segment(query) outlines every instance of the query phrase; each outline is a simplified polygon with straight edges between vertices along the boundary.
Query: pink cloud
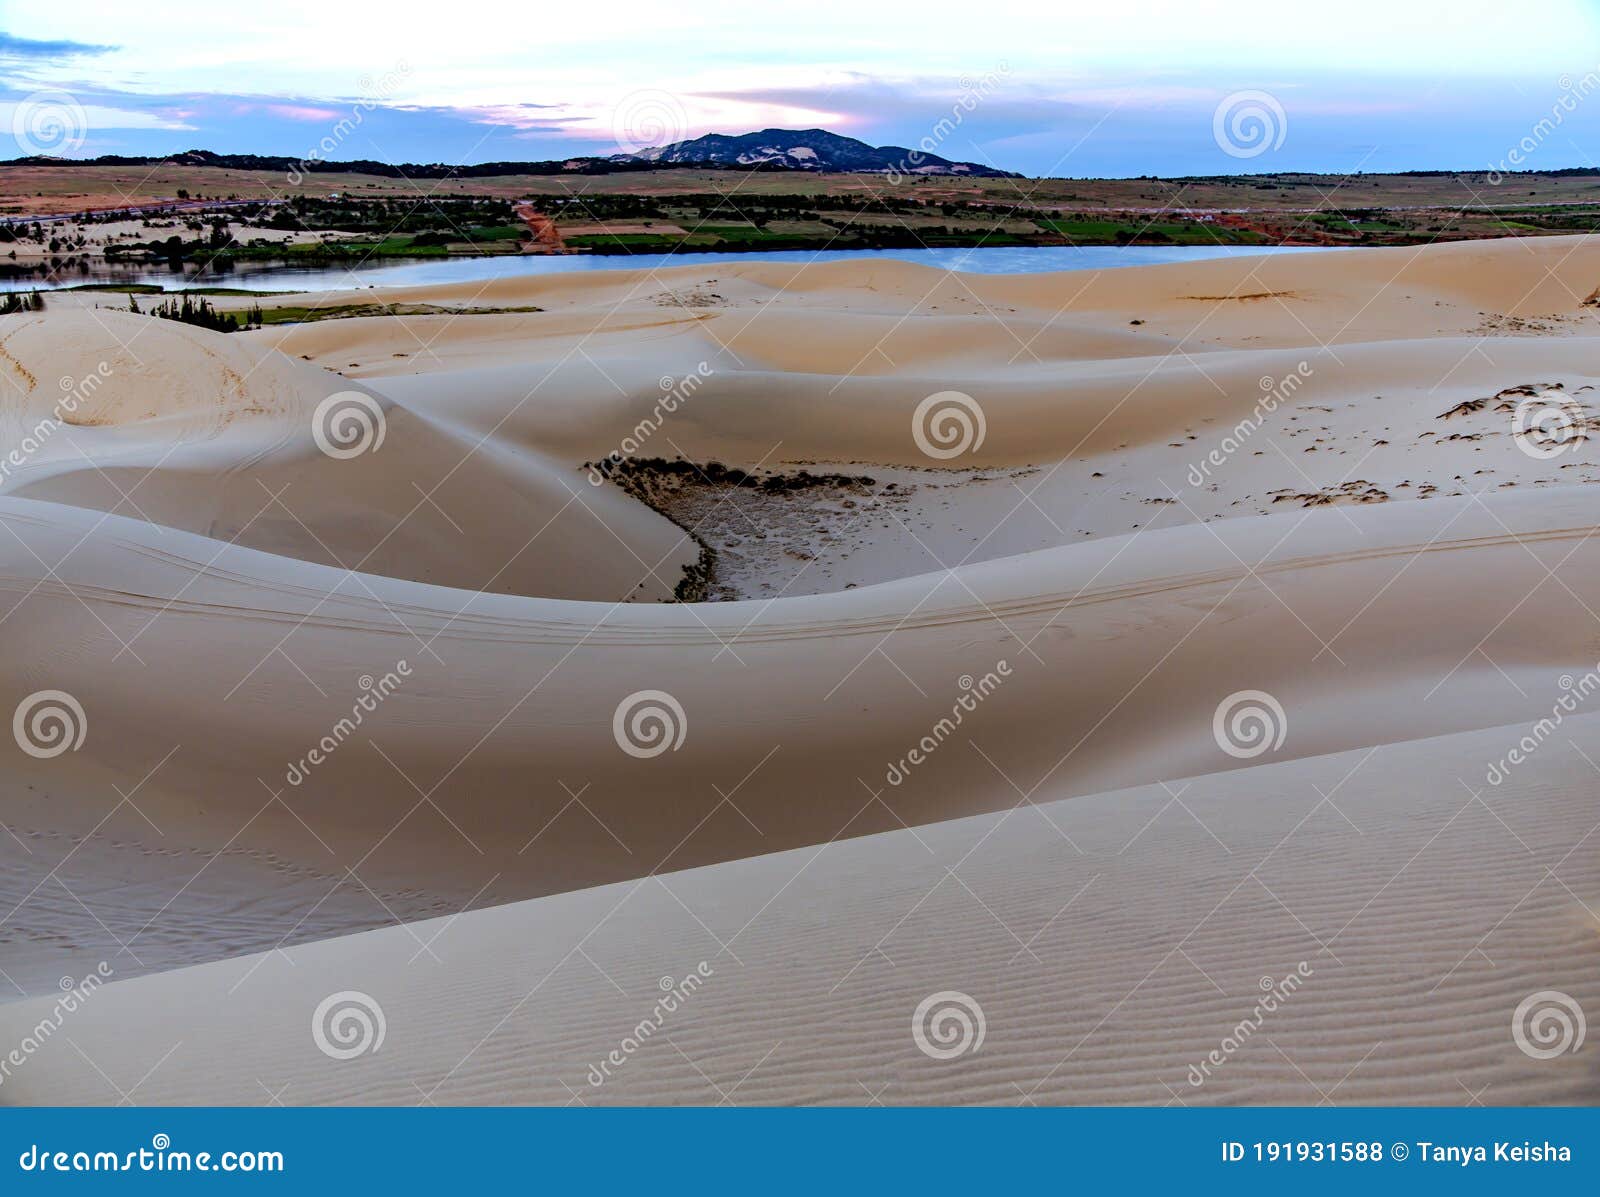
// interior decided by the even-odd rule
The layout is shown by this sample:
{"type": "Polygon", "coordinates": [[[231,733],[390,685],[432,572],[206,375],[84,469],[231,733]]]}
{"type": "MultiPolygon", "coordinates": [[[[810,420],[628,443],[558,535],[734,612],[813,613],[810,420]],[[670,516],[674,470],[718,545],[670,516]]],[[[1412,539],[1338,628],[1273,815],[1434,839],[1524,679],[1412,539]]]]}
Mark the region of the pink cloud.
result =
{"type": "Polygon", "coordinates": [[[327,108],[286,104],[270,104],[265,106],[268,112],[286,119],[304,121],[326,121],[336,119],[341,115],[339,111],[327,108]]]}

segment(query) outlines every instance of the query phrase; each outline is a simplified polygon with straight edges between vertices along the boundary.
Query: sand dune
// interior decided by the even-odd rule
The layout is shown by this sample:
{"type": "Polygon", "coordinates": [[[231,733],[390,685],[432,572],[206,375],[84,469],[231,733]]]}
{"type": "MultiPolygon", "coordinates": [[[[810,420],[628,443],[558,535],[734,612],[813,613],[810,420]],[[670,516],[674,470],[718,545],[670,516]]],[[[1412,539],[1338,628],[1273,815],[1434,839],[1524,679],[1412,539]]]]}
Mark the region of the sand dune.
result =
{"type": "MultiPolygon", "coordinates": [[[[1510,1012],[1528,992],[1557,987],[1589,1006],[1599,999],[1600,927],[1569,892],[1593,883],[1593,763],[1600,750],[1600,720],[1585,715],[1501,787],[1474,799],[1482,768],[1522,734],[1508,727],[1040,805],[411,924],[113,984],[91,996],[66,1025],[76,1051],[53,1044],[0,1090],[13,1101],[114,1102],[136,1082],[139,1103],[638,1103],[1089,1102],[1342,1104],[1587,1103],[1600,1094],[1600,1075],[1582,1055],[1531,1060],[1507,1034],[1510,1012]],[[947,1061],[920,1054],[909,1028],[918,1003],[941,990],[966,993],[985,1021],[982,1045],[947,1061]],[[382,1043],[347,1060],[319,1052],[310,1030],[325,999],[343,992],[342,1008],[382,1014],[382,1043]],[[1206,1059],[1286,976],[1300,978],[1220,1065],[1206,1059]]],[[[0,1008],[0,1025],[15,1036],[49,1013],[54,998],[0,1008]]]]}
{"type": "Polygon", "coordinates": [[[20,385],[5,400],[4,423],[19,440],[71,402],[63,423],[6,481],[1,493],[114,512],[252,547],[357,571],[495,592],[610,599],[669,595],[695,551],[676,528],[616,496],[570,481],[564,468],[530,449],[462,437],[346,379],[266,351],[252,341],[122,312],[82,311],[16,319],[0,346],[20,385]],[[320,448],[317,435],[338,453],[373,447],[338,458],[320,448]],[[639,568],[638,560],[659,568],[659,576],[639,568]],[[616,551],[592,552],[597,541],[616,551]]]}
{"type": "Polygon", "coordinates": [[[139,1101],[336,1101],[803,1101],[1316,1101],[1468,1101],[1486,1082],[1501,1102],[1593,1100],[1597,1076],[1584,1057],[1536,1062],[1509,1039],[1511,1012],[1526,993],[1555,988],[1592,1005],[1597,898],[1594,725],[1581,707],[1501,786],[1485,772],[1568,695],[1587,700],[1600,654],[1600,478],[1589,442],[1598,250],[1585,239],[1539,239],[1046,276],[960,277],[891,262],[687,266],[395,292],[461,314],[344,319],[223,336],[70,300],[0,328],[6,434],[22,442],[86,376],[104,379],[0,484],[0,697],[69,694],[87,731],[73,752],[14,752],[5,775],[0,907],[5,1029],[36,1023],[56,980],[107,965],[116,979],[0,1088],[0,1101],[110,1101],[140,1074],[139,1101]],[[1184,1077],[1248,1010],[1255,984],[1306,961],[1316,972],[1269,1032],[1198,1087],[1184,1077]],[[972,994],[988,1013],[988,1044],[948,1065],[915,1050],[910,1013],[940,989],[972,994]],[[381,1052],[334,1064],[310,1037],[310,1011],[339,989],[372,994],[389,1017],[381,1052]],[[649,1010],[657,977],[684,978],[702,958],[714,971],[669,1031],[597,1087],[585,1073],[649,1010]],[[383,431],[382,445],[329,453],[320,405],[348,391],[383,431]],[[964,450],[947,454],[922,415],[929,396],[952,392],[967,419],[964,450]],[[1239,702],[1263,714],[1265,741],[1233,741],[1239,702]],[[1564,426],[1519,432],[1529,403],[1564,426]],[[608,482],[591,463],[634,458],[608,482]]]}

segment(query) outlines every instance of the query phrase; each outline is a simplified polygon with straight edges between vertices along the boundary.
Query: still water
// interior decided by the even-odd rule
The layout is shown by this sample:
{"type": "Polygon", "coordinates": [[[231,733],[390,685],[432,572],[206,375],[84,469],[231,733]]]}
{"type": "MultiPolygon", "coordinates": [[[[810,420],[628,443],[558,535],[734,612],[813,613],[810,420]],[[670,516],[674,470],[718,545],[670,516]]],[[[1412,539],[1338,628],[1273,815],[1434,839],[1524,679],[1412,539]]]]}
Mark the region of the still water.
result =
{"type": "Polygon", "coordinates": [[[807,262],[884,258],[979,274],[1012,274],[1109,268],[1260,254],[1330,251],[1314,247],[1164,246],[1048,246],[859,250],[786,251],[765,253],[692,253],[620,255],[517,255],[396,262],[392,260],[309,267],[259,263],[220,273],[175,272],[161,267],[131,267],[65,272],[61,279],[42,284],[36,278],[0,279],[0,291],[42,289],[102,282],[157,284],[170,290],[216,286],[264,291],[321,291],[371,287],[466,283],[521,276],[626,269],[645,269],[742,261],[807,262]]]}

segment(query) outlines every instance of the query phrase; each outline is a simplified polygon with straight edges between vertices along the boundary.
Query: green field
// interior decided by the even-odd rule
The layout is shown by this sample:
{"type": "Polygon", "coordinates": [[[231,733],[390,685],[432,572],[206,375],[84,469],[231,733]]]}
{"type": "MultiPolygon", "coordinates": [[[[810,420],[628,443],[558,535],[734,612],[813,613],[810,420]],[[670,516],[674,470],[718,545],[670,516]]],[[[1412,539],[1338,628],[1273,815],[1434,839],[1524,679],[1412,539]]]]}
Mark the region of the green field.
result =
{"type": "Polygon", "coordinates": [[[892,183],[885,176],[675,169],[605,175],[516,175],[428,181],[427,188],[386,176],[312,174],[285,200],[280,176],[212,167],[160,168],[134,176],[122,167],[35,165],[0,168],[0,212],[87,210],[186,192],[191,197],[231,201],[228,209],[145,217],[143,238],[101,231],[125,217],[109,212],[0,228],[1,271],[20,279],[90,274],[92,261],[173,268],[281,261],[309,264],[520,253],[529,248],[533,235],[517,214],[519,200],[550,219],[570,252],[601,254],[1054,245],[1407,245],[1476,238],[1600,232],[1600,171],[1509,176],[1498,186],[1480,172],[1335,177],[1288,174],[1116,180],[921,178],[892,183]]]}
{"type": "Polygon", "coordinates": [[[1190,221],[1142,221],[1081,218],[1047,219],[1039,223],[1078,244],[1168,243],[1173,244],[1265,244],[1270,240],[1261,234],[1221,226],[1210,222],[1190,221]]]}

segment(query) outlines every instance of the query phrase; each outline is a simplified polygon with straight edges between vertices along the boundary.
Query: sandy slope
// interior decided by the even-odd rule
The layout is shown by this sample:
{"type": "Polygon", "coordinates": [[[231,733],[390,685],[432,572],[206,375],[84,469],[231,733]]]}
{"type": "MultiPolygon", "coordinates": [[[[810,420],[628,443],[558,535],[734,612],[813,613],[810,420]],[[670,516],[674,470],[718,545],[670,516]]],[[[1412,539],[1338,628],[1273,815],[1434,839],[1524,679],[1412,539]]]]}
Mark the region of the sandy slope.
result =
{"type": "MultiPolygon", "coordinates": [[[[1506,727],[1030,807],[468,913],[120,983],[94,994],[65,1026],[72,1048],[53,1042],[0,1089],[9,1100],[65,1102],[215,1103],[735,1102],[1234,1103],[1590,1103],[1600,1097],[1600,1072],[1585,1054],[1530,1060],[1508,1036],[1509,1013],[1528,992],[1560,988],[1591,1008],[1600,998],[1600,922],[1575,894],[1592,888],[1600,815],[1593,798],[1600,717],[1582,716],[1496,790],[1480,774],[1523,730],[1506,727]],[[947,989],[968,994],[985,1018],[982,1046],[949,1061],[921,1055],[909,1030],[919,1002],[947,989]],[[310,1033],[319,1004],[342,991],[384,1017],[382,1045],[347,1061],[325,1057],[310,1033]],[[1302,981],[1208,1072],[1194,1071],[1263,999],[1262,983],[1294,974],[1302,981]],[[658,1016],[657,1001],[692,974],[703,980],[658,1016]],[[597,1071],[614,1050],[623,1063],[597,1071]]],[[[0,1027],[14,1038],[47,1014],[54,998],[0,1008],[0,1027]]]]}
{"type": "MultiPolygon", "coordinates": [[[[1600,283],[1600,249],[1580,238],[1255,259],[1052,276],[964,277],[897,262],[687,268],[408,290],[407,299],[453,306],[538,304],[539,314],[322,322],[261,333],[284,350],[350,374],[462,431],[580,462],[601,458],[658,415],[664,385],[708,372],[660,429],[641,438],[641,454],[773,466],[812,461],[873,477],[881,504],[806,508],[795,521],[808,540],[775,562],[741,566],[737,592],[755,597],[821,592],[1148,527],[1264,513],[1310,501],[1369,502],[1600,478],[1589,455],[1533,463],[1513,446],[1504,412],[1490,409],[1440,421],[1456,405],[1530,383],[1559,383],[1578,404],[1592,406],[1597,373],[1588,340],[1600,323],[1585,299],[1600,283]],[[931,461],[907,433],[920,400],[949,389],[972,396],[986,414],[983,444],[952,460],[931,461]],[[1203,469],[1207,457],[1270,396],[1283,410],[1219,469],[1203,469]],[[441,368],[459,385],[447,391],[436,385],[441,368]]],[[[737,559],[754,523],[772,525],[734,497],[694,524],[711,544],[737,559]]]]}
{"type": "Polygon", "coordinates": [[[118,979],[71,1028],[0,1089],[0,1100],[116,1100],[84,1056],[126,1086],[177,1040],[164,1012],[184,1003],[212,1012],[139,1089],[138,1100],[257,1100],[289,1081],[294,1100],[497,1099],[562,1100],[660,974],[680,977],[703,957],[718,970],[678,1031],[605,1084],[601,1100],[712,1100],[771,1051],[739,1100],[890,1100],[1168,1101],[1192,1055],[1222,1038],[1254,981],[1307,959],[1333,983],[1293,997],[1277,1052],[1257,1044],[1200,1089],[1199,1100],[1300,1100],[1352,1073],[1335,1100],[1465,1101],[1486,1081],[1503,1101],[1591,1100],[1597,1092],[1588,1054],[1536,1068],[1507,1038],[1511,1008],[1539,987],[1593,1002],[1595,854],[1573,850],[1525,902],[1517,899],[1599,822],[1587,722],[1479,804],[1484,769],[1600,660],[1600,494],[1590,442],[1530,455],[1511,434],[1526,389],[1589,419],[1600,248],[1578,239],[1541,240],[982,280],[883,262],[784,268],[760,263],[417,289],[396,297],[456,307],[538,306],[538,312],[343,320],[223,337],[69,300],[0,328],[7,436],[23,437],[65,392],[50,381],[115,363],[83,422],[60,429],[0,486],[0,700],[64,690],[85,712],[83,745],[47,760],[15,751],[0,779],[0,987],[35,996],[105,960],[118,979]],[[584,468],[633,437],[633,455],[847,474],[858,482],[743,489],[694,473],[659,513],[584,468]],[[379,990],[391,1030],[382,1054],[330,1071],[307,1034],[319,987],[379,990]],[[915,1002],[941,987],[984,995],[992,1039],[980,1055],[929,1073],[907,1034],[915,1002]],[[965,392],[985,417],[983,446],[935,460],[912,433],[918,403],[939,390],[965,392]],[[312,430],[323,398],[353,389],[382,411],[383,446],[344,460],[321,451],[312,430]],[[1284,735],[1259,756],[1228,752],[1213,722],[1220,703],[1240,690],[1269,694],[1284,735]],[[629,754],[618,711],[649,690],[683,740],[658,756],[629,754]],[[705,545],[718,550],[725,603],[656,604],[705,545]],[[727,941],[824,843],[838,840],[731,959],[691,943],[727,941]],[[533,1021],[509,1020],[493,1051],[450,1067],[559,961],[533,1021]],[[623,936],[572,957],[608,908],[637,893],[599,933],[623,936]],[[1093,876],[1084,920],[1050,921],[1093,876]],[[1195,918],[1237,883],[1241,897],[1185,939],[1195,918]],[[1385,884],[1438,831],[1420,872],[1385,884]],[[1350,770],[1349,803],[1316,804],[1350,770]],[[1249,870],[1304,817],[1288,848],[1249,870]]]}
{"type": "Polygon", "coordinates": [[[628,596],[644,579],[644,598],[670,594],[694,548],[670,524],[608,492],[581,485],[539,452],[459,436],[344,379],[273,353],[244,337],[224,336],[131,313],[88,310],[14,318],[0,334],[0,360],[13,384],[0,397],[0,426],[19,441],[72,399],[65,421],[0,487],[2,493],[115,512],[282,554],[361,571],[497,592],[612,599],[628,596]],[[353,393],[366,398],[384,433],[372,451],[337,459],[319,450],[314,428],[341,450],[338,408],[319,418],[319,406],[331,396],[353,393]],[[660,566],[660,575],[646,575],[637,560],[660,566]],[[596,541],[616,550],[596,554],[596,541]]]}
{"type": "MultiPolygon", "coordinates": [[[[158,769],[118,821],[144,852],[182,849],[198,868],[211,837],[250,821],[248,844],[305,869],[355,864],[362,883],[386,890],[430,882],[448,893],[527,896],[816,842],[844,827],[872,790],[888,790],[852,827],[858,833],[1011,805],[1019,788],[1051,797],[1233,767],[1213,737],[1211,712],[1232,691],[1267,690],[1284,706],[1290,728],[1276,757],[1317,753],[1532,717],[1549,709],[1559,674],[1586,671],[1598,654],[1582,596],[1600,584],[1599,495],[1577,487],[1557,492],[1260,518],[1111,539],[795,603],[613,608],[436,589],[282,560],[119,518],[12,500],[0,515],[12,535],[0,553],[19,691],[46,685],[82,697],[94,735],[71,757],[16,763],[18,827],[82,826],[106,815],[106,802],[63,806],[63,793],[103,793],[158,769]],[[649,760],[618,751],[612,714],[627,695],[665,689],[683,709],[680,749],[649,760]],[[984,753],[947,751],[892,788],[888,772],[964,694],[960,680],[1000,673],[1007,675],[961,728],[984,753]],[[382,678],[404,661],[409,674],[349,742],[291,786],[287,774],[365,692],[359,678],[382,678]],[[149,675],[181,661],[184,686],[150,690],[149,675]]],[[[16,870],[25,891],[43,877],[44,855],[16,870]]]]}

